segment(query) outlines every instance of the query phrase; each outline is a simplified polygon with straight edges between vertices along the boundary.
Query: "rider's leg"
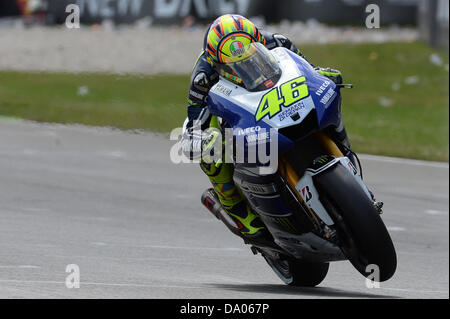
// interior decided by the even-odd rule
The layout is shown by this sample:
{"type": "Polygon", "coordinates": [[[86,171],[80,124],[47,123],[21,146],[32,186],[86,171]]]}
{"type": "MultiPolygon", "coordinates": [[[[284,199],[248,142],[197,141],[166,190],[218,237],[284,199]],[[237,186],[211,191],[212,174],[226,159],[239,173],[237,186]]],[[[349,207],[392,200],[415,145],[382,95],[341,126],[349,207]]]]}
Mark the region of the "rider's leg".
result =
{"type": "MultiPolygon", "coordinates": [[[[356,167],[356,159],[352,151],[351,146],[348,135],[345,128],[342,116],[343,115],[339,112],[339,121],[337,126],[332,129],[331,135],[332,139],[336,142],[338,146],[344,155],[345,156],[349,158],[354,166],[356,167]]],[[[339,110],[341,109],[341,101],[339,101],[339,110]]]]}
{"type": "MultiPolygon", "coordinates": [[[[346,131],[341,114],[339,114],[339,125],[333,130],[332,135],[334,140],[338,143],[339,147],[345,156],[349,158],[353,165],[356,167],[356,158],[351,148],[347,132],[346,131]]],[[[368,190],[371,196],[374,203],[376,209],[381,212],[383,206],[383,202],[376,200],[371,190],[368,190]]]]}
{"type": "Polygon", "coordinates": [[[244,196],[238,187],[234,183],[233,178],[234,166],[230,163],[221,163],[218,167],[214,164],[207,164],[203,162],[200,165],[202,169],[209,178],[218,197],[220,202],[227,213],[234,218],[238,225],[242,234],[248,236],[258,235],[261,230],[265,229],[264,225],[256,213],[255,214],[247,204],[244,196]]]}
{"type": "Polygon", "coordinates": [[[335,135],[338,141],[347,148],[350,149],[351,149],[351,147],[347,133],[343,122],[342,117],[340,117],[339,125],[335,128],[335,135]]]}
{"type": "MultiPolygon", "coordinates": [[[[234,219],[241,233],[242,234],[249,237],[264,237],[267,232],[263,223],[257,214],[253,212],[249,205],[248,205],[242,192],[235,184],[233,180],[234,168],[234,164],[223,162],[219,164],[214,163],[208,164],[202,161],[200,167],[210,180],[222,206],[227,213],[234,219]]],[[[216,116],[212,116],[209,125],[210,127],[220,129],[220,125],[216,116]]]]}

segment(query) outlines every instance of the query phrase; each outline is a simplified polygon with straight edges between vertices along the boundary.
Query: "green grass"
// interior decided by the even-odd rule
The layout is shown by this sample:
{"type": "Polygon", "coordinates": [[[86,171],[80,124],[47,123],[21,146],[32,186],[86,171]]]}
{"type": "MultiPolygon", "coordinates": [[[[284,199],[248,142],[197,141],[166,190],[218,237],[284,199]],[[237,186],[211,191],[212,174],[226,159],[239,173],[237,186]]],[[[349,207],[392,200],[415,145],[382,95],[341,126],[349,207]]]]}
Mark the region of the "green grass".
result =
{"type": "Polygon", "coordinates": [[[108,126],[113,126],[123,129],[132,129],[136,128],[149,129],[156,131],[168,131],[175,126],[181,126],[186,115],[186,99],[189,82],[189,76],[164,75],[152,76],[139,76],[100,74],[34,73],[0,72],[0,115],[17,117],[36,121],[66,123],[80,123],[89,125],[108,126]],[[80,87],[87,87],[89,91],[87,95],[78,94],[80,87]]]}
{"type": "MultiPolygon", "coordinates": [[[[338,68],[343,72],[344,81],[356,85],[353,90],[343,90],[343,116],[353,147],[357,152],[440,161],[448,161],[448,141],[449,73],[443,66],[439,67],[430,63],[429,56],[436,51],[420,43],[391,43],[377,45],[371,44],[345,45],[341,44],[301,46],[302,51],[313,64],[338,68]],[[405,79],[414,76],[418,83],[406,84],[405,79]],[[380,105],[380,98],[388,103],[380,105]]],[[[0,120],[5,117],[20,118],[46,122],[79,123],[90,125],[112,126],[124,129],[147,129],[162,132],[181,126],[186,115],[186,100],[190,76],[174,75],[142,76],[99,74],[38,73],[0,72],[0,120]],[[84,85],[90,90],[86,96],[78,95],[78,89],[84,85]]],[[[448,57],[439,53],[447,66],[448,57]]]]}
{"type": "Polygon", "coordinates": [[[313,64],[338,68],[343,72],[344,83],[354,83],[354,89],[342,91],[343,96],[342,113],[353,148],[358,152],[383,155],[442,161],[448,161],[449,147],[449,87],[448,56],[438,53],[447,65],[447,71],[444,66],[439,67],[429,62],[429,57],[436,51],[420,43],[391,43],[378,45],[373,44],[308,46],[301,48],[313,64]],[[417,77],[418,82],[410,84],[404,82],[410,77],[417,77]],[[380,97],[389,102],[383,106],[380,102],[380,97]]]}

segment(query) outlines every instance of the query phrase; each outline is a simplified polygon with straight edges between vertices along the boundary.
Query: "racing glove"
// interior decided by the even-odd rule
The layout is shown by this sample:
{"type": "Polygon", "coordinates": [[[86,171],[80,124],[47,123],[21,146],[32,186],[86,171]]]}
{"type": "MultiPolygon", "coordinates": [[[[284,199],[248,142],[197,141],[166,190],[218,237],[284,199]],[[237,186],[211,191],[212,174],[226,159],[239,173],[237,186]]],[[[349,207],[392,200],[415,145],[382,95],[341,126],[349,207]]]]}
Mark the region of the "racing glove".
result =
{"type": "Polygon", "coordinates": [[[321,68],[319,67],[315,70],[320,74],[327,77],[332,80],[335,84],[342,84],[343,82],[342,76],[340,71],[335,69],[329,68],[321,68]]]}
{"type": "Polygon", "coordinates": [[[224,154],[224,143],[222,139],[222,134],[220,130],[216,128],[209,128],[204,132],[204,136],[202,143],[202,160],[208,164],[214,163],[217,168],[223,162],[224,154]]]}

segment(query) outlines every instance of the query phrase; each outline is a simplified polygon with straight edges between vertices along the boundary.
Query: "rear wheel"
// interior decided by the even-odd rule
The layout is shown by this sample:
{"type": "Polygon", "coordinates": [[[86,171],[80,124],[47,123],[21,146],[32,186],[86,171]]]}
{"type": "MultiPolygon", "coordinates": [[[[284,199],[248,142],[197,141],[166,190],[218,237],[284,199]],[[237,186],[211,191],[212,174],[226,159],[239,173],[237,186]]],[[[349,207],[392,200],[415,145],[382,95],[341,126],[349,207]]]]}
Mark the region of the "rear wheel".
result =
{"type": "Polygon", "coordinates": [[[301,287],[314,287],[320,284],[325,278],[328,272],[329,267],[329,263],[314,263],[286,258],[275,258],[264,256],[265,260],[283,282],[287,285],[301,287]]]}
{"type": "Polygon", "coordinates": [[[314,177],[314,183],[319,191],[321,201],[330,213],[338,228],[338,236],[342,243],[341,247],[344,253],[357,270],[366,277],[372,275],[375,280],[384,281],[390,279],[395,272],[397,264],[396,252],[389,234],[379,214],[373,204],[364,191],[348,170],[341,165],[337,164],[314,177]],[[379,274],[373,273],[378,268],[379,274]]]}

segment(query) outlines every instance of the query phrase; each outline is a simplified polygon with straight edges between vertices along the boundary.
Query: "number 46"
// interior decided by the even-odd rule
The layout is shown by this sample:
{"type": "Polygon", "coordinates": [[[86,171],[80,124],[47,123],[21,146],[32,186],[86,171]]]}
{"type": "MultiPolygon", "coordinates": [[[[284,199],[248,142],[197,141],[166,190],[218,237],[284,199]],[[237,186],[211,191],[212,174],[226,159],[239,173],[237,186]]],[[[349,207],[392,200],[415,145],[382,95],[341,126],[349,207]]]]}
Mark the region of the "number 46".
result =
{"type": "Polygon", "coordinates": [[[281,85],[280,88],[276,87],[264,95],[259,104],[258,109],[255,115],[256,122],[261,120],[269,114],[269,118],[271,118],[280,112],[282,106],[287,107],[302,99],[307,97],[309,94],[305,76],[301,76],[292,80],[281,85]]]}

